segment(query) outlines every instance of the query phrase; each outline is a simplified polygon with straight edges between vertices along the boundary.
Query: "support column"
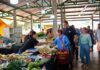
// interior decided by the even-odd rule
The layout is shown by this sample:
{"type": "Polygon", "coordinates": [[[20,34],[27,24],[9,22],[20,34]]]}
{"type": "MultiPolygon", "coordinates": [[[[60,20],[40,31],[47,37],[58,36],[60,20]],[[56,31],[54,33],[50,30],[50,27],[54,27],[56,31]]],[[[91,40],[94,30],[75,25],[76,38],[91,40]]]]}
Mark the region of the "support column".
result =
{"type": "Polygon", "coordinates": [[[100,0],[99,2],[99,24],[100,22],[100,0]]]}
{"type": "Polygon", "coordinates": [[[13,20],[14,24],[13,27],[14,25],[13,36],[13,40],[16,41],[15,34],[15,29],[17,26],[16,15],[16,10],[14,8],[13,13],[13,18],[14,22],[13,20]]]}
{"type": "Polygon", "coordinates": [[[42,32],[42,20],[40,18],[40,32],[42,32]]]}
{"type": "Polygon", "coordinates": [[[93,18],[93,14],[91,20],[92,18],[92,29],[94,32],[94,27],[93,18]]]}
{"type": "Polygon", "coordinates": [[[65,14],[65,5],[63,3],[60,10],[61,10],[61,28],[63,28],[63,23],[66,19],[65,14]]]}
{"type": "Polygon", "coordinates": [[[53,13],[55,17],[53,20],[53,28],[54,36],[56,36],[56,34],[55,34],[57,30],[57,5],[56,0],[52,0],[53,13]]]}
{"type": "Polygon", "coordinates": [[[12,11],[15,12],[13,14],[14,24],[14,28],[17,27],[16,16],[16,10],[12,11]]]}
{"type": "Polygon", "coordinates": [[[63,12],[64,16],[64,20],[66,20],[66,13],[65,2],[64,4],[64,8],[63,6],[64,14],[63,12]]]}
{"type": "Polygon", "coordinates": [[[60,11],[61,9],[61,28],[63,28],[63,8],[62,5],[60,11]]]}
{"type": "Polygon", "coordinates": [[[33,26],[32,23],[33,25],[32,15],[31,16],[31,30],[33,30],[33,26]]]}

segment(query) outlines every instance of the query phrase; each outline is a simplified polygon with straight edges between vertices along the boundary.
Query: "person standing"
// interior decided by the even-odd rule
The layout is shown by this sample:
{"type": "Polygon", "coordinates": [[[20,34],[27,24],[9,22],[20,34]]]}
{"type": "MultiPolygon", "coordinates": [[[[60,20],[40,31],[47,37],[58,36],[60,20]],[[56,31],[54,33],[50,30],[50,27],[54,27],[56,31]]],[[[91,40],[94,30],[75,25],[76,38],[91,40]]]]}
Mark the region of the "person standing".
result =
{"type": "Polygon", "coordinates": [[[96,31],[95,35],[97,42],[97,49],[100,55],[100,24],[98,24],[98,29],[96,31]]]}
{"type": "MultiPolygon", "coordinates": [[[[63,50],[63,53],[66,52],[70,51],[70,43],[68,39],[67,36],[63,35],[63,33],[62,30],[59,30],[57,32],[58,33],[58,36],[55,38],[54,43],[57,46],[57,50],[61,52],[61,50],[63,50]]],[[[70,59],[70,55],[69,54],[66,54],[66,55],[69,55],[68,57],[66,57],[66,60],[63,62],[63,64],[62,63],[61,60],[58,60],[59,58],[61,58],[61,57],[57,57],[56,61],[57,61],[57,67],[59,68],[59,70],[68,70],[69,69],[69,63],[71,62],[69,60],[70,59]],[[61,62],[60,64],[59,61],[61,62]],[[66,62],[68,62],[68,64],[66,62]],[[68,60],[67,60],[68,59],[68,60]],[[59,65],[59,66],[58,66],[59,65]]],[[[57,56],[57,55],[56,55],[57,56]]],[[[62,57],[63,57],[63,56],[62,57]]],[[[65,57],[64,57],[65,58],[65,57]]],[[[58,70],[58,69],[57,69],[58,70]]]]}
{"type": "Polygon", "coordinates": [[[46,35],[47,35],[46,41],[48,42],[52,42],[54,39],[54,37],[52,29],[48,31],[46,35]]]}
{"type": "Polygon", "coordinates": [[[31,38],[32,32],[35,32],[32,30],[28,33],[29,34],[25,36],[24,41],[24,42],[31,38]]]}
{"type": "Polygon", "coordinates": [[[57,31],[58,35],[55,39],[54,42],[55,45],[57,45],[57,49],[60,50],[67,49],[68,51],[70,47],[70,43],[68,38],[66,37],[68,36],[63,35],[62,29],[61,31],[60,29],[57,31]]]}
{"type": "Polygon", "coordinates": [[[70,50],[71,55],[70,60],[70,66],[73,70],[73,61],[75,50],[74,37],[74,36],[76,33],[76,31],[73,27],[72,25],[70,28],[68,21],[64,21],[64,28],[61,30],[63,30],[63,34],[68,37],[68,38],[70,42],[71,52],[70,50]]]}
{"type": "Polygon", "coordinates": [[[39,43],[37,39],[36,38],[37,36],[35,31],[31,31],[31,33],[30,38],[25,41],[21,48],[20,48],[18,53],[20,53],[20,54],[29,49],[34,49],[36,45],[40,44],[39,43]]]}
{"type": "Polygon", "coordinates": [[[77,33],[74,37],[75,48],[76,60],[78,60],[78,51],[79,41],[79,37],[77,33]]]}
{"type": "Polygon", "coordinates": [[[88,31],[87,28],[83,28],[82,31],[82,35],[81,33],[79,41],[80,49],[80,54],[81,62],[83,63],[82,66],[82,67],[86,66],[84,67],[88,68],[88,66],[90,63],[90,52],[92,44],[91,38],[89,34],[88,35],[88,31]],[[84,57],[86,57],[86,62],[84,58],[84,57]],[[86,65],[85,66],[85,64],[86,64],[86,65]]]}
{"type": "Polygon", "coordinates": [[[75,26],[69,26],[69,25],[68,21],[64,21],[64,23],[63,34],[67,36],[71,44],[70,43],[71,47],[73,56],[75,51],[74,36],[76,35],[76,31],[74,27],[75,26]]]}
{"type": "Polygon", "coordinates": [[[92,42],[92,48],[91,46],[93,52],[94,39],[94,34],[92,28],[91,30],[89,25],[87,28],[88,30],[89,35],[90,34],[92,42]]]}

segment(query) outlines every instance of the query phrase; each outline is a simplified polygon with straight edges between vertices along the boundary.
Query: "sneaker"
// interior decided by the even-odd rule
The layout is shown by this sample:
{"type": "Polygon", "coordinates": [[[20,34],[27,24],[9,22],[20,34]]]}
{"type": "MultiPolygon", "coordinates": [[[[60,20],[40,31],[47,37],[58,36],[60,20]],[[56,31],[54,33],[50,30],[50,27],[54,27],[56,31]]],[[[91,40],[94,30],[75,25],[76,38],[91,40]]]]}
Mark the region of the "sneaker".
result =
{"type": "Polygon", "coordinates": [[[76,61],[78,61],[78,58],[76,58],[76,61]]]}
{"type": "Polygon", "coordinates": [[[81,66],[81,68],[84,68],[85,66],[84,62],[81,66]]]}
{"type": "Polygon", "coordinates": [[[89,65],[85,65],[85,70],[88,70],[89,69],[89,65]]]}

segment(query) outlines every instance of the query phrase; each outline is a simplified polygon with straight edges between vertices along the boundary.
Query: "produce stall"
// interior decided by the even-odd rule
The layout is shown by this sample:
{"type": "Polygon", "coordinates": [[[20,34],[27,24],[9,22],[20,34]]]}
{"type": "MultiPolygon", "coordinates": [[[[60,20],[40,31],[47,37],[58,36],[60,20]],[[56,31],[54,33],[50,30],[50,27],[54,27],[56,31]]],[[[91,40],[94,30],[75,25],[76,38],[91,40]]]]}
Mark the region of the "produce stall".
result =
{"type": "Polygon", "coordinates": [[[15,53],[6,55],[2,54],[0,54],[0,70],[42,70],[43,67],[44,69],[44,65],[46,67],[48,63],[49,62],[56,51],[56,49],[55,48],[51,48],[50,45],[44,45],[40,46],[36,46],[37,49],[31,50],[27,50],[21,54],[17,54],[19,53],[15,54],[15,53]]]}

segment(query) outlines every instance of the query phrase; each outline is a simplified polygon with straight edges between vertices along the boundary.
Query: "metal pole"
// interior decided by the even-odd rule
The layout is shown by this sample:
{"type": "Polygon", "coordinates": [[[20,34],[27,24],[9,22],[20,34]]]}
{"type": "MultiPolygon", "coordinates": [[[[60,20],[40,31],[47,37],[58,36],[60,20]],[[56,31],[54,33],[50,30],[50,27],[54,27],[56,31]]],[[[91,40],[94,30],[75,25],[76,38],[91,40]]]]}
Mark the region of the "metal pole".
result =
{"type": "Polygon", "coordinates": [[[16,15],[16,10],[14,8],[13,13],[13,17],[14,23],[13,27],[14,25],[13,34],[13,40],[16,41],[16,37],[15,34],[16,36],[15,29],[17,26],[16,15]]]}
{"type": "Polygon", "coordinates": [[[99,24],[100,22],[100,0],[99,2],[99,24]]]}
{"type": "Polygon", "coordinates": [[[64,4],[64,9],[63,7],[64,11],[64,20],[66,20],[66,13],[65,2],[64,4]]]}
{"type": "Polygon", "coordinates": [[[16,10],[12,11],[15,12],[13,14],[14,24],[14,28],[17,27],[16,16],[16,10]]]}
{"type": "Polygon", "coordinates": [[[65,12],[65,5],[64,2],[61,6],[61,26],[63,29],[63,23],[65,19],[66,21],[65,12]]]}
{"type": "Polygon", "coordinates": [[[92,30],[94,30],[94,26],[93,19],[93,14],[91,20],[92,18],[92,30]]]}
{"type": "Polygon", "coordinates": [[[63,28],[63,8],[62,5],[60,11],[61,9],[61,28],[63,28]]]}
{"type": "Polygon", "coordinates": [[[31,16],[31,30],[33,30],[33,24],[32,26],[33,21],[32,18],[32,14],[31,16]]]}
{"type": "Polygon", "coordinates": [[[41,25],[42,27],[42,22],[40,17],[40,32],[42,32],[42,28],[41,25]]]}
{"type": "Polygon", "coordinates": [[[54,36],[56,36],[56,34],[55,34],[57,30],[57,5],[56,0],[52,0],[53,13],[54,13],[55,18],[53,20],[53,28],[54,36]]]}

